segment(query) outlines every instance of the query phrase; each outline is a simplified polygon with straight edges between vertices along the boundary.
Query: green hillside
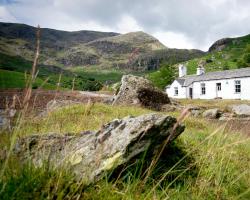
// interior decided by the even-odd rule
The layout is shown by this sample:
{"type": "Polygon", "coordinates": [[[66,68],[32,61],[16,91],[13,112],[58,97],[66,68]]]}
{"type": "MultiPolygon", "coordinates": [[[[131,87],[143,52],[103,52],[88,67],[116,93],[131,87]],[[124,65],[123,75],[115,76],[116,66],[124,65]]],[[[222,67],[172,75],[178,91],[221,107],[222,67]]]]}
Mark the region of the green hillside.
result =
{"type": "MultiPolygon", "coordinates": [[[[11,71],[5,70],[0,69],[0,89],[19,88],[25,88],[27,80],[31,76],[26,77],[24,73],[11,71]]],[[[35,81],[34,85],[33,83],[33,88],[38,88],[40,87],[44,89],[54,89],[56,88],[55,85],[49,84],[50,83],[45,83],[42,79],[38,78],[35,81]]]]}
{"type": "Polygon", "coordinates": [[[194,74],[196,71],[197,66],[199,62],[203,62],[205,63],[205,67],[207,72],[212,71],[216,71],[229,69],[233,69],[245,67],[249,67],[250,65],[250,46],[249,48],[250,42],[250,34],[245,36],[236,38],[228,38],[219,40],[212,45],[209,49],[209,51],[205,56],[198,58],[193,59],[187,62],[188,74],[194,74]]]}
{"type": "MultiPolygon", "coordinates": [[[[97,90],[101,89],[102,85],[102,80],[101,73],[98,78],[94,72],[88,72],[84,73],[83,70],[81,74],[77,72],[72,72],[63,69],[59,67],[47,65],[38,65],[37,68],[38,72],[38,76],[37,78],[39,83],[47,80],[49,87],[43,87],[46,89],[50,89],[55,88],[59,81],[60,83],[60,88],[71,89],[74,84],[74,89],[79,90],[97,90]]],[[[26,60],[19,56],[11,56],[4,54],[0,53],[0,58],[1,82],[1,88],[23,88],[25,84],[24,83],[24,73],[30,74],[31,69],[32,65],[31,61],[26,60]],[[16,77],[14,78],[7,79],[10,77],[16,77]],[[13,81],[13,83],[10,82],[13,81]]],[[[117,79],[116,76],[114,83],[117,79]]]]}

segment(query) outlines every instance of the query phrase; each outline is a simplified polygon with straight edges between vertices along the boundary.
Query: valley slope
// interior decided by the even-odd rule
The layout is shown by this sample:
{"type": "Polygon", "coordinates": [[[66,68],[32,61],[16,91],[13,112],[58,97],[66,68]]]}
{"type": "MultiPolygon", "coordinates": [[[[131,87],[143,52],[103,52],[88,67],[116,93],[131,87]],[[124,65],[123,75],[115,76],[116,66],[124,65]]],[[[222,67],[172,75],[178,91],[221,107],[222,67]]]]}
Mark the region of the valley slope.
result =
{"type": "MultiPolygon", "coordinates": [[[[134,32],[123,34],[108,32],[84,31],[79,31],[71,32],[42,28],[41,31],[41,55],[39,60],[41,64],[48,65],[55,65],[64,68],[72,68],[77,66],[84,67],[97,67],[100,69],[113,69],[139,71],[155,69],[159,68],[160,62],[165,62],[170,64],[174,64],[178,62],[184,61],[204,55],[204,52],[197,50],[187,50],[171,49],[166,47],[155,38],[147,33],[141,32],[134,32]]],[[[34,27],[23,24],[7,23],[0,23],[0,53],[7,55],[19,56],[27,60],[32,61],[34,49],[36,28],[34,27]]]]}
{"type": "Polygon", "coordinates": [[[198,63],[203,62],[205,65],[206,71],[219,71],[224,70],[241,68],[246,67],[250,67],[250,34],[241,37],[231,38],[224,38],[217,41],[213,44],[211,46],[207,54],[201,57],[190,60],[187,62],[188,74],[193,74],[196,72],[196,68],[198,64],[198,63]]]}

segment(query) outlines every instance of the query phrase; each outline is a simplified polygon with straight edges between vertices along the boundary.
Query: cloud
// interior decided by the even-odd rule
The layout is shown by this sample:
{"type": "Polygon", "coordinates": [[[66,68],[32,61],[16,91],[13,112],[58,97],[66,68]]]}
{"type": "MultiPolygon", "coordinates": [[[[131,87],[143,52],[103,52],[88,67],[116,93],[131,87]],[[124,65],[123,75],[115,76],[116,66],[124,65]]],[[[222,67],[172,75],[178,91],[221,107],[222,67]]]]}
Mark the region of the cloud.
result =
{"type": "Polygon", "coordinates": [[[27,0],[9,1],[11,0],[0,0],[0,2],[5,2],[3,6],[6,12],[19,21],[33,25],[39,24],[46,27],[68,30],[77,30],[84,29],[104,31],[112,31],[124,33],[128,32],[141,30],[149,33],[157,37],[167,46],[171,47],[194,48],[199,48],[206,50],[212,42],[223,37],[236,36],[247,34],[250,32],[250,28],[249,24],[250,18],[250,0],[154,0],[76,0],[72,1],[66,0],[45,0],[41,1],[27,0]]]}
{"type": "Polygon", "coordinates": [[[16,18],[3,6],[0,6],[0,21],[5,22],[18,22],[16,18]]]}

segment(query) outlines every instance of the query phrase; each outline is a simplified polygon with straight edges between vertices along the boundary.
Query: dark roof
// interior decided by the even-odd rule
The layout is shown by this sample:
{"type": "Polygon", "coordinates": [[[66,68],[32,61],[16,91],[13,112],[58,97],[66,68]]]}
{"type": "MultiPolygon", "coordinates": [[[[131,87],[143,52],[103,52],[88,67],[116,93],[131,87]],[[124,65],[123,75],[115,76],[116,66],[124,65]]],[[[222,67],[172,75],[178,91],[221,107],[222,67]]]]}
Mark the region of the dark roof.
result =
{"type": "Polygon", "coordinates": [[[214,72],[210,72],[200,75],[189,75],[176,79],[182,86],[188,86],[194,82],[206,81],[213,80],[227,79],[234,78],[250,77],[250,67],[246,68],[245,68],[230,70],[220,71],[214,72]]]}

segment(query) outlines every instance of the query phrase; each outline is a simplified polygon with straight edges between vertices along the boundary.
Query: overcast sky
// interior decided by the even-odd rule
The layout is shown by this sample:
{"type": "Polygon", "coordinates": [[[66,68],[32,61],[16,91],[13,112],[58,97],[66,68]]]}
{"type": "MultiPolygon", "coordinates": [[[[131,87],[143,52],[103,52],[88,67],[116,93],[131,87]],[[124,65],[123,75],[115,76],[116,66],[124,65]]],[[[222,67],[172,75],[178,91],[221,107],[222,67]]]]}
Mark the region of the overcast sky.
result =
{"type": "Polygon", "coordinates": [[[123,33],[135,31],[144,31],[154,36],[167,46],[177,48],[197,48],[205,50],[216,40],[225,37],[231,37],[245,35],[250,33],[250,0],[0,0],[0,21],[23,23],[35,26],[39,24],[43,27],[72,31],[79,30],[86,30],[109,31],[123,33]]]}

